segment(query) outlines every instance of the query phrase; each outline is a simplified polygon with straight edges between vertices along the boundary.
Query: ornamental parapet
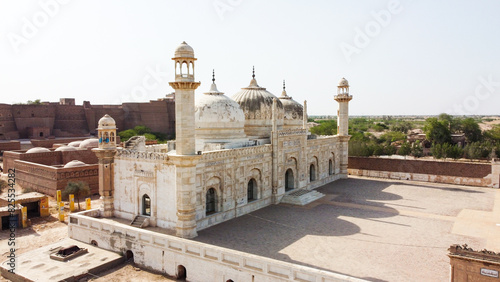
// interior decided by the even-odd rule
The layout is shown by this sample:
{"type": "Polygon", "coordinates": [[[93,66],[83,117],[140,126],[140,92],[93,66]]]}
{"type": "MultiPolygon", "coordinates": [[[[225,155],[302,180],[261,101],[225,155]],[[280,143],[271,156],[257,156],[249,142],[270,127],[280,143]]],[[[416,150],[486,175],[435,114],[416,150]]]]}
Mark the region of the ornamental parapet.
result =
{"type": "Polygon", "coordinates": [[[266,153],[272,153],[272,145],[266,144],[267,145],[247,147],[235,149],[230,149],[218,151],[203,153],[202,156],[201,161],[206,161],[236,157],[251,155],[266,153]]]}
{"type": "Polygon", "coordinates": [[[288,130],[284,130],[278,131],[278,136],[281,137],[285,136],[302,135],[306,135],[307,133],[307,129],[286,129],[288,130]]]}
{"type": "Polygon", "coordinates": [[[150,160],[157,161],[155,160],[165,161],[169,159],[167,154],[165,153],[147,152],[143,151],[139,151],[124,149],[122,149],[117,151],[116,157],[122,159],[137,159],[150,160]]]}
{"type": "Polygon", "coordinates": [[[340,94],[338,95],[334,95],[334,99],[339,102],[347,102],[351,100],[352,100],[353,96],[352,95],[344,94],[340,94]]]}
{"type": "Polygon", "coordinates": [[[499,263],[500,261],[500,253],[498,253],[484,249],[480,251],[476,251],[471,248],[466,244],[465,244],[461,246],[457,244],[451,246],[448,250],[449,252],[448,256],[457,256],[482,260],[490,261],[499,263]]]}

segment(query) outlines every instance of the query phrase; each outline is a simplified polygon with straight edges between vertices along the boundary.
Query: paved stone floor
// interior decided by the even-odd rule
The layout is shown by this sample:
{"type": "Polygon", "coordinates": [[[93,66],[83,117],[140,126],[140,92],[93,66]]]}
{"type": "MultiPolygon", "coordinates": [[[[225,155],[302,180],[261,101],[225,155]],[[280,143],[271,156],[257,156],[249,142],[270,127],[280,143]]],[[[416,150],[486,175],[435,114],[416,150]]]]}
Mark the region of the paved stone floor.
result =
{"type": "Polygon", "coordinates": [[[452,185],[402,181],[382,180],[353,177],[331,183],[317,189],[327,196],[304,207],[285,205],[273,205],[201,231],[194,240],[290,262],[314,267],[373,281],[449,281],[449,261],[446,248],[453,244],[467,244],[476,249],[500,250],[500,190],[452,185]]]}

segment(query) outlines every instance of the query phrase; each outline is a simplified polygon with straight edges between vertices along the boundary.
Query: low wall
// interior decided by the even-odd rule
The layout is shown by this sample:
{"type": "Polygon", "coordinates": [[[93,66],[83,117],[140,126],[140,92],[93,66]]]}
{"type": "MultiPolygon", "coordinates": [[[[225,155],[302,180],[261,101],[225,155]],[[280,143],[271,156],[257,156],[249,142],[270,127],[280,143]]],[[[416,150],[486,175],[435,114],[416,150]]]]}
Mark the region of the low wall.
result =
{"type": "Polygon", "coordinates": [[[178,267],[182,266],[186,269],[187,281],[242,281],[322,281],[326,282],[333,281],[365,281],[359,279],[339,274],[275,260],[185,239],[124,225],[109,219],[96,218],[99,214],[99,210],[92,210],[69,215],[69,237],[87,243],[94,240],[99,247],[124,254],[128,251],[133,251],[134,262],[147,268],[162,272],[172,276],[176,276],[178,267]]]}
{"type": "Polygon", "coordinates": [[[20,150],[21,148],[21,146],[20,141],[2,141],[4,142],[0,142],[0,153],[3,153],[3,151],[20,150]]]}
{"type": "Polygon", "coordinates": [[[64,190],[69,181],[81,181],[86,182],[89,186],[91,194],[99,194],[98,171],[98,164],[94,164],[70,168],[56,167],[18,160],[15,161],[16,173],[16,183],[25,189],[28,188],[34,191],[55,197],[57,190],[64,190]]]}
{"type": "Polygon", "coordinates": [[[422,160],[410,159],[397,159],[370,157],[349,157],[348,168],[348,173],[352,175],[373,177],[419,181],[454,184],[475,186],[488,187],[499,187],[499,179],[500,173],[497,162],[489,163],[481,163],[450,161],[422,160]]]}

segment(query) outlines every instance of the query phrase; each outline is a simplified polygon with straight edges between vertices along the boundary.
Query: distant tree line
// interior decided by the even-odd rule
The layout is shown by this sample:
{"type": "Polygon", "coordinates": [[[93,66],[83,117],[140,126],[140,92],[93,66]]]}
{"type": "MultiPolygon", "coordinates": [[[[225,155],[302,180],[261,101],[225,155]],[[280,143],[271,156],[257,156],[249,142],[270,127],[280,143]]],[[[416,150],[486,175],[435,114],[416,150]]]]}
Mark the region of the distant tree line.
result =
{"type": "MultiPolygon", "coordinates": [[[[437,117],[433,117],[425,119],[396,119],[386,116],[378,119],[359,117],[349,119],[349,133],[351,137],[349,144],[349,156],[358,156],[398,155],[420,157],[424,156],[424,149],[419,139],[410,144],[407,135],[410,131],[418,128],[422,129],[426,136],[426,144],[430,144],[429,152],[435,159],[448,158],[488,159],[500,155],[500,126],[498,125],[489,130],[482,132],[479,123],[483,120],[479,118],[465,117],[457,117],[446,114],[442,114],[437,117]],[[463,134],[465,138],[465,147],[453,143],[452,134],[463,134]]],[[[337,120],[313,120],[320,125],[311,128],[311,133],[319,135],[333,135],[337,133],[337,120]]]]}

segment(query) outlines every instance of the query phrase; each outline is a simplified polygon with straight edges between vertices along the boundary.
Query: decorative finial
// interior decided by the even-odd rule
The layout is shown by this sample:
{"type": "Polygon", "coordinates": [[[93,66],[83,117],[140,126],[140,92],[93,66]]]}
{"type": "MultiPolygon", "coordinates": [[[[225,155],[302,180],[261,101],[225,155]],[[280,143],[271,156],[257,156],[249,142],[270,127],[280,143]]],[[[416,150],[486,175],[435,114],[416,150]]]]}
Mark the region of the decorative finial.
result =
{"type": "Polygon", "coordinates": [[[255,68],[253,65],[253,72],[252,77],[254,80],[255,76],[255,68]]]}
{"type": "Polygon", "coordinates": [[[285,80],[283,80],[283,90],[285,90],[285,80]]]}
{"type": "Polygon", "coordinates": [[[215,83],[215,72],[213,68],[213,75],[212,82],[215,83]]]}

